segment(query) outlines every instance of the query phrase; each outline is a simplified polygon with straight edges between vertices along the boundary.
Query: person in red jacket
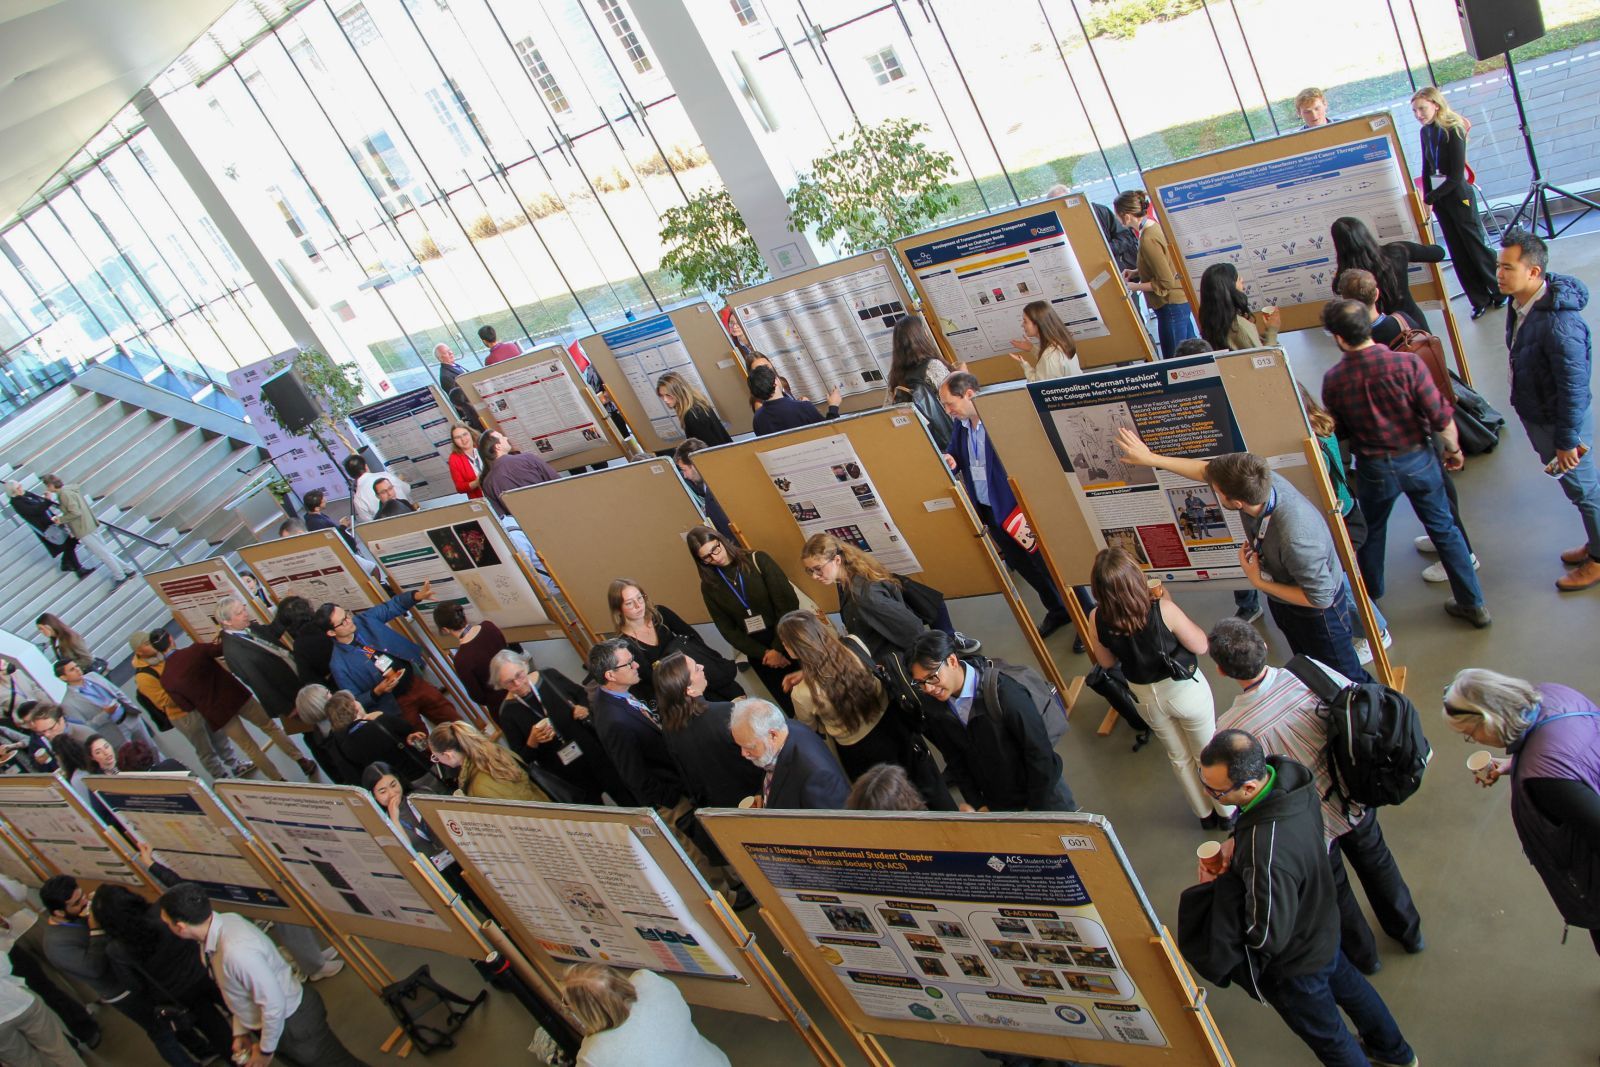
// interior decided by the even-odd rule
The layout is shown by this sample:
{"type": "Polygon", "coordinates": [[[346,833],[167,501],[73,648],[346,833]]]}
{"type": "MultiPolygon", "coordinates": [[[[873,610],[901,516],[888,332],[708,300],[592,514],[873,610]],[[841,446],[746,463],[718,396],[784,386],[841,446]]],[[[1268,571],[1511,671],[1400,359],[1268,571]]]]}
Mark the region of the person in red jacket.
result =
{"type": "Polygon", "coordinates": [[[201,716],[215,735],[223,735],[244,750],[254,765],[270,778],[281,780],[282,776],[240,722],[241,718],[257,726],[287,755],[295,760],[308,776],[316,774],[317,764],[304,756],[245,686],[220,663],[222,645],[218,642],[196,643],[167,653],[161,676],[162,686],[178,707],[201,716]]]}

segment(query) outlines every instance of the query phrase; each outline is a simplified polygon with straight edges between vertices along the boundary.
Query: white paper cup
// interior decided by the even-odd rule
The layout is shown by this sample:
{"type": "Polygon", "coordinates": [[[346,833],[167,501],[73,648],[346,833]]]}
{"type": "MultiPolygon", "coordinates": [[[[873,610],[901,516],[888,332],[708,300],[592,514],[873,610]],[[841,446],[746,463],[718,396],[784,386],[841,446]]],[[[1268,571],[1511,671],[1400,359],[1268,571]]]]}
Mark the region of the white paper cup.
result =
{"type": "Polygon", "coordinates": [[[1201,843],[1196,849],[1197,859],[1204,863],[1211,863],[1222,853],[1222,846],[1220,842],[1213,840],[1208,840],[1201,843]]]}
{"type": "Polygon", "coordinates": [[[1488,750],[1479,750],[1471,754],[1466,761],[1466,765],[1469,770],[1478,781],[1485,784],[1489,783],[1489,773],[1493,765],[1493,756],[1488,750]]]}

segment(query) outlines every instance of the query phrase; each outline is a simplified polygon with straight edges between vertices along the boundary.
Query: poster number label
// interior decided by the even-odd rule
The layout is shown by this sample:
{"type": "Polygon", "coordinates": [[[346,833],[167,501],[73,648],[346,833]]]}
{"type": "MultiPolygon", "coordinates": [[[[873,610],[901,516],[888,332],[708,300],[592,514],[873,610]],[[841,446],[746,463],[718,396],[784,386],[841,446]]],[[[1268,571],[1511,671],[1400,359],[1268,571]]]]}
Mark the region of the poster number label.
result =
{"type": "Polygon", "coordinates": [[[1068,851],[1096,851],[1096,846],[1092,838],[1086,836],[1072,835],[1062,835],[1060,839],[1064,849],[1068,851]]]}

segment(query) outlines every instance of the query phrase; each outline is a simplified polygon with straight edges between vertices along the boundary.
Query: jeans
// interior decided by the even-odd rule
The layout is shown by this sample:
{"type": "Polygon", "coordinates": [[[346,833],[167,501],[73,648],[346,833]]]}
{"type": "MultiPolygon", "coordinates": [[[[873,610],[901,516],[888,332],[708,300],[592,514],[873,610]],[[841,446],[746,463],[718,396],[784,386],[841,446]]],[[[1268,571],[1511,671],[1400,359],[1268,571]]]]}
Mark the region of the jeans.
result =
{"type": "MultiPolygon", "coordinates": [[[[1559,482],[1568,499],[1578,509],[1583,521],[1590,559],[1600,562],[1600,472],[1596,465],[1595,453],[1591,451],[1582,458],[1575,468],[1560,477],[1559,482]]],[[[1555,426],[1524,422],[1525,430],[1542,463],[1549,463],[1556,455],[1555,426]]],[[[1593,450],[1595,446],[1593,431],[1594,421],[1592,407],[1582,418],[1579,428],[1579,438],[1593,450]]]]}
{"type": "Polygon", "coordinates": [[[1196,326],[1188,304],[1180,302],[1167,304],[1155,309],[1161,358],[1167,359],[1175,357],[1177,345],[1187,339],[1197,336],[1196,326]]]}
{"type": "Polygon", "coordinates": [[[1330,856],[1340,914],[1342,952],[1357,966],[1370,971],[1378,959],[1376,942],[1351,888],[1345,867],[1346,861],[1355,872],[1380,926],[1388,936],[1406,946],[1416,945],[1421,940],[1421,920],[1407,885],[1385,840],[1375,809],[1368,809],[1361,820],[1335,840],[1330,856]]]}
{"type": "Polygon", "coordinates": [[[1021,577],[1036,591],[1048,617],[1065,618],[1068,613],[1060,594],[1050,577],[1048,570],[1038,552],[1028,552],[1002,528],[987,505],[978,504],[976,508],[1006,566],[1021,577]]]}
{"type": "Polygon", "coordinates": [[[1383,596],[1387,522],[1396,500],[1404,494],[1438,550],[1456,603],[1467,610],[1483,606],[1484,598],[1464,538],[1451,516],[1443,483],[1444,472],[1438,456],[1427,446],[1414,452],[1382,457],[1361,456],[1358,461],[1355,490],[1369,526],[1367,538],[1357,555],[1370,594],[1375,600],[1383,596]]]}
{"type": "Polygon", "coordinates": [[[1267,599],[1273,621],[1284,635],[1292,653],[1307,655],[1332,668],[1355,682],[1366,682],[1372,679],[1361,665],[1354,650],[1352,625],[1345,596],[1339,593],[1328,607],[1322,608],[1295,605],[1272,598],[1267,599]]]}
{"type": "Polygon", "coordinates": [[[1236,613],[1242,612],[1251,615],[1260,609],[1260,594],[1259,590],[1252,588],[1245,590],[1233,590],[1233,596],[1236,613]]]}
{"type": "Polygon", "coordinates": [[[1384,1063],[1407,1064],[1415,1055],[1380,996],[1339,951],[1332,961],[1316,974],[1282,978],[1264,978],[1258,983],[1263,997],[1327,1067],[1369,1067],[1370,1061],[1340,1016],[1340,1008],[1350,1017],[1372,1057],[1384,1063]]]}

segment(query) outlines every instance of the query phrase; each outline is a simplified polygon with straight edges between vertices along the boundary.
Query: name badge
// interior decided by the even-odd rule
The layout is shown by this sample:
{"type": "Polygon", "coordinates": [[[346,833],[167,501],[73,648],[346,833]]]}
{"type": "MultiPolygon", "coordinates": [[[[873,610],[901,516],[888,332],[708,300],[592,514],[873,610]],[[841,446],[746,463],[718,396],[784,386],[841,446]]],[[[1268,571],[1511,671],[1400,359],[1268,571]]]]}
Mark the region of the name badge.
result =
{"type": "Polygon", "coordinates": [[[583,755],[581,748],[577,742],[571,742],[558,751],[558,757],[563,765],[567,765],[573,763],[583,755]]]}
{"type": "Polygon", "coordinates": [[[767,628],[764,618],[756,613],[745,617],[744,623],[747,633],[752,635],[764,632],[767,628]]]}
{"type": "Polygon", "coordinates": [[[454,865],[455,859],[453,855],[447,851],[443,851],[431,857],[431,861],[437,870],[443,871],[454,865]]]}

